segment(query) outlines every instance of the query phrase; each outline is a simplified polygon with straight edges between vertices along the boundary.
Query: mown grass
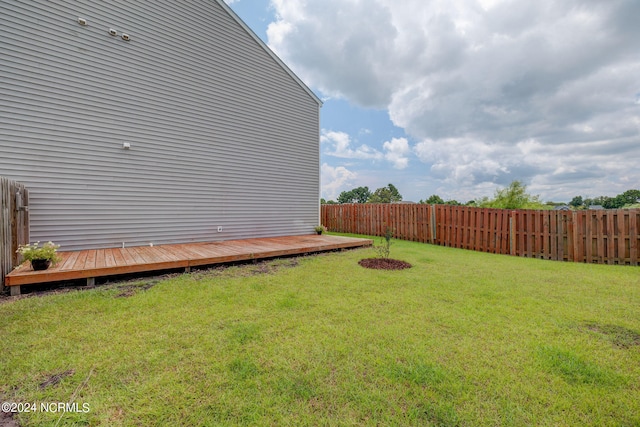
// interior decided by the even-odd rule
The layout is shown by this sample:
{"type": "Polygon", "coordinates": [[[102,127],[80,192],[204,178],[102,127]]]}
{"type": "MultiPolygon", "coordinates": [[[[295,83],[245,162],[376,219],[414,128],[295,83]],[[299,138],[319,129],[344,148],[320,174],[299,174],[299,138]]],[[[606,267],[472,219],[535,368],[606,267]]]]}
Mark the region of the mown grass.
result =
{"type": "Polygon", "coordinates": [[[390,256],[412,263],[414,268],[400,271],[370,271],[356,264],[363,257],[375,256],[374,250],[359,250],[184,274],[156,282],[141,278],[138,283],[0,302],[0,400],[27,402],[77,402],[91,405],[88,413],[31,413],[18,416],[21,425],[183,426],[216,425],[383,425],[460,426],[587,425],[640,426],[640,270],[636,267],[586,265],[507,257],[395,240],[390,256]]]}

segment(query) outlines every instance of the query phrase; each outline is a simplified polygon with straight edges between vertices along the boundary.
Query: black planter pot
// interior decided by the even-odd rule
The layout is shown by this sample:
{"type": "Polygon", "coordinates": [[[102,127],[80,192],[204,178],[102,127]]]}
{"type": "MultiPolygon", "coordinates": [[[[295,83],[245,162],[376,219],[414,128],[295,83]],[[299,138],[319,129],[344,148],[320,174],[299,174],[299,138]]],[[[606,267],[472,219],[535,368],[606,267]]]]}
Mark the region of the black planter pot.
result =
{"type": "Polygon", "coordinates": [[[31,264],[34,271],[40,271],[48,269],[51,265],[51,260],[47,259],[33,259],[32,261],[31,259],[31,264]]]}

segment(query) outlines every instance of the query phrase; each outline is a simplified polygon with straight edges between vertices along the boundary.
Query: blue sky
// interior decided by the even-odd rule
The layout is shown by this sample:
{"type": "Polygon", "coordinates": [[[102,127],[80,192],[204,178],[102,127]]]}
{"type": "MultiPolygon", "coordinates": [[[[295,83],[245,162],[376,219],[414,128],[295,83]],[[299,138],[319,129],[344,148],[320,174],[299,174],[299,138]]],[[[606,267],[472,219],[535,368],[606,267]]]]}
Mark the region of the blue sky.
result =
{"type": "Polygon", "coordinates": [[[321,0],[227,0],[231,8],[325,102],[321,112],[322,197],[333,200],[341,191],[364,185],[373,190],[393,182],[407,200],[417,201],[433,194],[462,201],[488,196],[517,178],[529,186],[529,191],[548,201],[568,201],[574,196],[616,195],[630,188],[640,188],[640,60],[638,53],[640,1],[595,2],[588,0],[565,0],[560,4],[553,0],[321,0]]]}

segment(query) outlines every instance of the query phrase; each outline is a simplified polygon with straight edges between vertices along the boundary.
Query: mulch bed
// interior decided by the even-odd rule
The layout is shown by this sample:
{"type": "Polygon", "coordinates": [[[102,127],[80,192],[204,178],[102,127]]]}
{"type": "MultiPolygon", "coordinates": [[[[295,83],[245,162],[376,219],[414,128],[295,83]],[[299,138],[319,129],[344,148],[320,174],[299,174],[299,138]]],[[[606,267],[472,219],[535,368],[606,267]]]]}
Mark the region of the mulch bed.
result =
{"type": "Polygon", "coordinates": [[[363,267],[372,269],[395,270],[400,270],[413,267],[411,264],[403,261],[393,259],[381,258],[367,258],[359,261],[359,265],[363,267]]]}

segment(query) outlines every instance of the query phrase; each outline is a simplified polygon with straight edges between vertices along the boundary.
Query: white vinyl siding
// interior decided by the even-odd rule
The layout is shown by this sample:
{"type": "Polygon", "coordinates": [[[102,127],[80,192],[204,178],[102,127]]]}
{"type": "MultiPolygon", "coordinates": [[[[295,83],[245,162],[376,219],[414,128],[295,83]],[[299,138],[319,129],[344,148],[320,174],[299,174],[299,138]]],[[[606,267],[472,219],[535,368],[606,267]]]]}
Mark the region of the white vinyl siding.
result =
{"type": "Polygon", "coordinates": [[[31,240],[52,240],[69,249],[200,241],[312,233],[319,216],[319,102],[218,1],[169,1],[125,2],[36,0],[27,2],[0,2],[3,36],[0,51],[0,175],[25,183],[31,194],[31,240]],[[77,24],[78,17],[87,19],[87,27],[77,24]],[[119,32],[117,38],[108,34],[110,27],[119,32]],[[130,36],[129,43],[120,38],[123,32],[130,36]],[[123,150],[123,143],[130,143],[131,150],[123,150]]]}

